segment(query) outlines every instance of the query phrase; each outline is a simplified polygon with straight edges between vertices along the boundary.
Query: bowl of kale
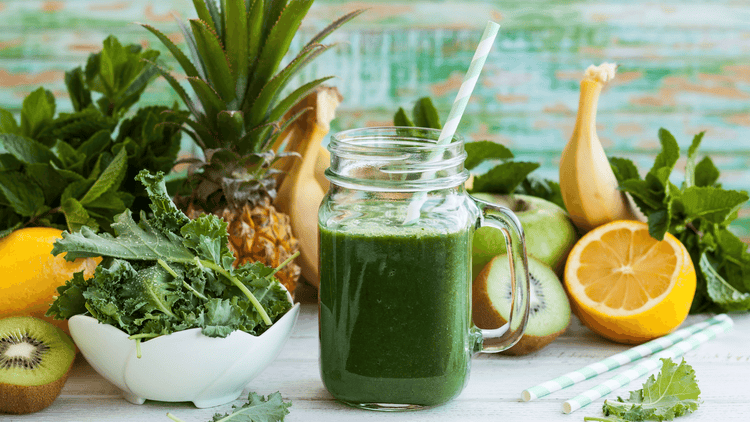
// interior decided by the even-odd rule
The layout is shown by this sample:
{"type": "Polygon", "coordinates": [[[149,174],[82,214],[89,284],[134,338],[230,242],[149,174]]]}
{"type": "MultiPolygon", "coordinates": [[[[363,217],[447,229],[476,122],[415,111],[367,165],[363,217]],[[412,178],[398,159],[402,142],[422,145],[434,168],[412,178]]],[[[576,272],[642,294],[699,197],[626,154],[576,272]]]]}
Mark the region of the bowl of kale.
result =
{"type": "Polygon", "coordinates": [[[151,203],[151,215],[141,214],[137,223],[129,209],[116,216],[112,226],[115,234],[97,233],[85,226],[75,233],[66,233],[55,243],[52,253],[71,261],[83,257],[102,257],[92,278],[85,279],[81,271],[57,290],[59,294],[46,314],[59,319],[68,319],[71,336],[85,358],[96,371],[123,391],[124,398],[133,403],[142,404],[146,399],[172,402],[191,401],[199,408],[215,406],[229,402],[240,396],[245,386],[274,360],[290,335],[299,313],[299,304],[293,304],[292,297],[273,275],[281,268],[271,268],[257,262],[233,267],[234,257],[228,247],[226,223],[215,215],[204,215],[192,220],[178,209],[167,194],[163,174],[151,174],[143,170],[136,178],[146,186],[151,203]]]}

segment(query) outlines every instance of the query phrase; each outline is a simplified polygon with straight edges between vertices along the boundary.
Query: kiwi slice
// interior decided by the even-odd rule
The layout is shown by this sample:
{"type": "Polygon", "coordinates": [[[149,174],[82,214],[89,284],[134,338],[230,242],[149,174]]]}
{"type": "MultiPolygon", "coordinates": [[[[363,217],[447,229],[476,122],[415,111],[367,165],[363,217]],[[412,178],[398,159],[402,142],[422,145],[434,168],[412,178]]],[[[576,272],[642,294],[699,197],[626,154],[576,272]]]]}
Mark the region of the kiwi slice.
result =
{"type": "Polygon", "coordinates": [[[59,328],[38,318],[23,316],[0,319],[0,412],[19,414],[36,412],[49,406],[59,396],[75,357],[75,347],[70,337],[59,328]]]}
{"type": "MultiPolygon", "coordinates": [[[[502,353],[512,355],[523,355],[540,349],[550,343],[567,329],[571,318],[571,308],[566,294],[554,271],[533,257],[528,258],[531,287],[529,320],[523,336],[517,344],[502,353]]],[[[510,268],[507,255],[503,254],[492,259],[479,274],[473,284],[473,321],[480,328],[491,329],[498,328],[506,323],[510,315],[511,291],[510,268]]]]}

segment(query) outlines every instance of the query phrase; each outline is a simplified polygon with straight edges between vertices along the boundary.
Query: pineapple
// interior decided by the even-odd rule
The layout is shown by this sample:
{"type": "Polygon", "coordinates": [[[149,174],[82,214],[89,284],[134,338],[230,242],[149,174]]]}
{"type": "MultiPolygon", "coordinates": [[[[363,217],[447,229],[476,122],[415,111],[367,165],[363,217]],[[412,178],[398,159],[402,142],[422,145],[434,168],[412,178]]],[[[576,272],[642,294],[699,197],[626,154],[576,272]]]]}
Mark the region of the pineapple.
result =
{"type": "MultiPolygon", "coordinates": [[[[287,113],[330,76],[303,84],[284,97],[281,93],[296,73],[330,47],[319,43],[336,29],[362,12],[358,10],[341,17],[312,38],[288,65],[276,72],[313,0],[192,0],[199,18],[189,20],[189,27],[178,21],[190,51],[192,60],[161,32],[149,25],[141,24],[162,42],[184,70],[195,95],[191,97],[177,80],[164,68],[154,65],[185,103],[192,116],[181,119],[182,130],[190,136],[203,151],[204,158],[194,160],[188,172],[189,195],[175,199],[192,219],[204,212],[211,212],[228,222],[229,243],[235,254],[236,264],[259,261],[271,267],[277,267],[299,250],[299,242],[293,237],[288,216],[276,210],[272,204],[276,194],[276,176],[279,171],[272,167],[280,159],[298,155],[293,150],[277,154],[272,148],[283,131],[310,109],[305,108],[296,113],[287,113]]],[[[292,294],[300,275],[300,267],[292,262],[275,274],[292,294]]]]}

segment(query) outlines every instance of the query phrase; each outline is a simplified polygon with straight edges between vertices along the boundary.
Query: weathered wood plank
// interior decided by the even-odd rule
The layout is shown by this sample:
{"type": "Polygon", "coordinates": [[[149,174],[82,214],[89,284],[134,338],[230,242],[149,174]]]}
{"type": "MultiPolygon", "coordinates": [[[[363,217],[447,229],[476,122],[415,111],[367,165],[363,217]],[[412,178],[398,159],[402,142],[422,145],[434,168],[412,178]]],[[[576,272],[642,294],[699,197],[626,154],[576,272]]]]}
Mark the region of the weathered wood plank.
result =
{"type": "MultiPolygon", "coordinates": [[[[442,115],[446,116],[487,18],[501,22],[502,30],[459,130],[470,139],[488,139],[508,145],[522,158],[543,162],[537,174],[556,179],[558,156],[571,133],[578,102],[578,79],[588,65],[605,61],[620,62],[619,77],[603,92],[599,107],[598,132],[609,154],[633,157],[645,173],[658,149],[656,134],[661,126],[673,132],[684,149],[697,131],[707,130],[702,150],[712,155],[722,171],[725,185],[737,189],[750,189],[750,9],[741,1],[652,2],[625,0],[559,2],[554,0],[485,2],[477,0],[424,1],[344,0],[317,0],[293,43],[292,52],[336,16],[363,6],[371,9],[329,38],[342,44],[305,70],[297,82],[333,74],[339,76],[334,82],[345,97],[332,130],[389,123],[392,115],[399,106],[409,107],[421,95],[432,95],[442,115]]],[[[182,46],[181,38],[170,14],[193,17],[190,0],[29,0],[7,0],[0,2],[0,106],[18,112],[23,96],[41,84],[58,95],[58,110],[70,111],[62,78],[64,71],[83,63],[90,51],[96,51],[107,34],[116,34],[122,41],[164,50],[154,37],[132,22],[141,21],[156,25],[182,46]]],[[[164,81],[158,80],[143,97],[144,104],[171,103],[177,99],[164,81]]],[[[750,237],[750,219],[744,210],[740,221],[750,237]]],[[[163,55],[166,65],[177,67],[168,54],[163,55]]]]}
{"type": "MultiPolygon", "coordinates": [[[[449,404],[425,411],[385,414],[352,409],[334,401],[321,383],[318,365],[317,306],[305,303],[293,334],[276,360],[246,388],[264,395],[279,391],[293,403],[287,421],[372,421],[376,420],[442,422],[462,420],[495,421],[501,420],[539,422],[579,420],[585,416],[601,416],[601,399],[571,415],[561,414],[561,402],[588,389],[626,369],[621,368],[610,373],[578,384],[533,402],[522,402],[519,395],[522,389],[602,359],[627,348],[607,341],[595,335],[574,319],[568,331],[543,350],[526,356],[478,355],[472,362],[471,376],[463,392],[449,404]]],[[[168,411],[187,421],[207,421],[217,412],[226,413],[232,406],[225,405],[210,409],[196,409],[189,403],[171,403],[148,401],[143,405],[132,405],[120,397],[117,389],[98,375],[80,358],[76,363],[60,397],[48,408],[38,413],[18,417],[19,421],[38,422],[56,420],[165,421],[168,411]]],[[[746,387],[750,358],[747,351],[750,314],[735,315],[735,329],[686,354],[685,359],[695,369],[701,390],[702,405],[691,418],[695,420],[747,421],[750,416],[749,393],[746,387]]],[[[606,396],[612,398],[641,387],[644,377],[606,396]]],[[[687,325],[706,319],[705,315],[689,316],[687,325]]],[[[232,404],[242,404],[245,400],[239,400],[232,404]]]]}

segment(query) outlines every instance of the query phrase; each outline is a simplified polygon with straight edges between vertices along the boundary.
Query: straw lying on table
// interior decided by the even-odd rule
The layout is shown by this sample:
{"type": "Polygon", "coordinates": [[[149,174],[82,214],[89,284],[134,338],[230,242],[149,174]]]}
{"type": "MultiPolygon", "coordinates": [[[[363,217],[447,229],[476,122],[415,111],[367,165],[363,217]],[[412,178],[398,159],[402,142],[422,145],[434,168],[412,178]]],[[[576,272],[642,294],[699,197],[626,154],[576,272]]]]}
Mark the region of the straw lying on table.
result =
{"type": "Polygon", "coordinates": [[[589,390],[563,403],[563,413],[570,413],[619,388],[655,369],[660,366],[659,360],[662,358],[673,358],[678,357],[722,333],[727,331],[733,326],[733,322],[729,317],[717,324],[713,325],[678,343],[658,353],[632,368],[589,390]]]}
{"type": "Polygon", "coordinates": [[[720,314],[709,319],[640,345],[628,350],[564,375],[522,391],[522,400],[529,401],[543,397],[551,393],[617,368],[621,366],[662,350],[703,330],[714,324],[729,320],[727,314],[720,314]]]}
{"type": "Polygon", "coordinates": [[[659,352],[626,371],[595,387],[563,403],[563,413],[570,413],[619,388],[659,367],[661,358],[673,358],[678,357],[715,337],[719,334],[727,331],[732,327],[733,321],[725,314],[719,314],[707,320],[638,346],[600,361],[525,390],[521,393],[523,400],[528,401],[542,397],[584,380],[589,379],[628,363],[636,361],[653,353],[659,352]]]}

